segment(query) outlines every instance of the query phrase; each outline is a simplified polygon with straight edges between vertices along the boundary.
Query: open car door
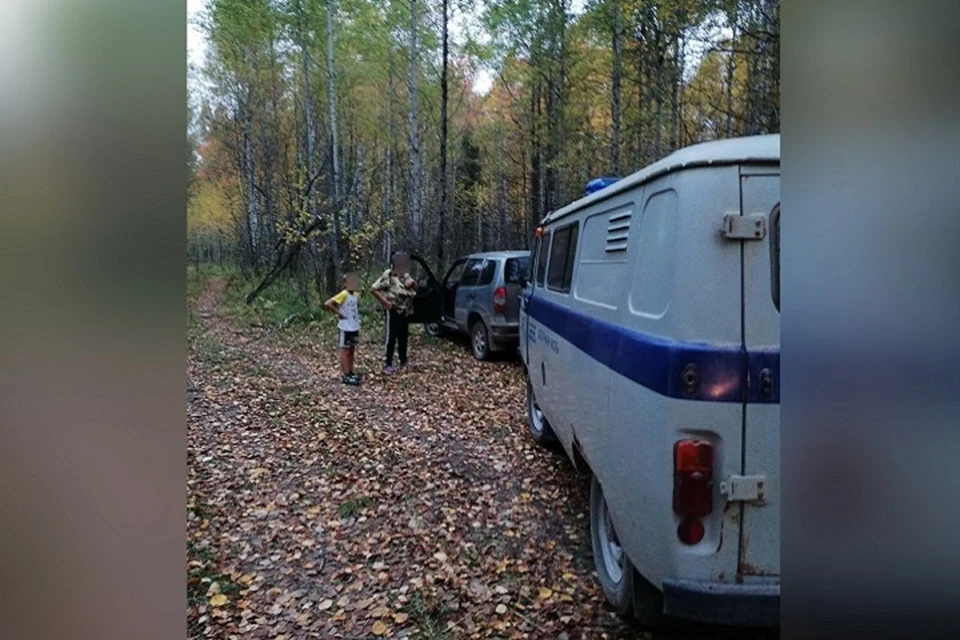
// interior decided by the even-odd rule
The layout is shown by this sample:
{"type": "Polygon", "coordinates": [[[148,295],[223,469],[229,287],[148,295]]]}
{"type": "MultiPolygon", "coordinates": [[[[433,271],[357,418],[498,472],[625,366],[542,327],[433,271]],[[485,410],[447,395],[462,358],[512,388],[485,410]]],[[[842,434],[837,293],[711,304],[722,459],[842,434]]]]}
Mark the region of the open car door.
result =
{"type": "Polygon", "coordinates": [[[442,319],[442,293],[439,281],[427,265],[423,258],[414,254],[410,259],[415,265],[415,273],[411,275],[417,279],[418,286],[417,293],[414,303],[414,310],[412,316],[408,319],[412,323],[439,323],[442,319]]]}

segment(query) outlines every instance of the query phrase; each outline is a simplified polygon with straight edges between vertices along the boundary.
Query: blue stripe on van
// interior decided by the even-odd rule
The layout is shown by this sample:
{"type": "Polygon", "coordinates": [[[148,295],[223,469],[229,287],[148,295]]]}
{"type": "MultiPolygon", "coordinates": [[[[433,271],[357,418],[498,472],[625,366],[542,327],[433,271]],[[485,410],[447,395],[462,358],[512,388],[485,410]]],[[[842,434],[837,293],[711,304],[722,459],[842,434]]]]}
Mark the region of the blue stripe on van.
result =
{"type": "Polygon", "coordinates": [[[743,402],[745,393],[748,403],[779,403],[779,351],[767,351],[745,354],[740,345],[725,345],[674,341],[645,334],[621,327],[609,322],[591,317],[536,296],[526,298],[530,317],[547,327],[592,358],[623,376],[659,394],[674,398],[719,402],[743,402]],[[700,383],[694,393],[687,393],[682,384],[682,371],[691,363],[697,367],[700,383]],[[768,396],[761,393],[757,373],[763,368],[770,368],[773,375],[772,391],[768,396]],[[745,366],[749,367],[751,383],[744,388],[745,366]]]}

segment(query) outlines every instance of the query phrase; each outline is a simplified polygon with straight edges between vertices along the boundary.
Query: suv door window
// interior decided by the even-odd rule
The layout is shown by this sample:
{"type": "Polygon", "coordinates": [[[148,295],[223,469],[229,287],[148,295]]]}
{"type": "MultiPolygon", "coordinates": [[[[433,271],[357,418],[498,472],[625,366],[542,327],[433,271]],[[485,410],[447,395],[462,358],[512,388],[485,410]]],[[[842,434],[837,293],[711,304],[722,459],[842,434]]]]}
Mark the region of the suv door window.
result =
{"type": "Polygon", "coordinates": [[[451,285],[457,284],[461,281],[464,271],[466,265],[466,261],[460,261],[452,266],[445,279],[446,284],[451,285]]]}
{"type": "Polygon", "coordinates": [[[472,286],[476,286],[478,283],[482,272],[483,272],[486,260],[474,258],[467,261],[460,283],[461,287],[472,286]]]}

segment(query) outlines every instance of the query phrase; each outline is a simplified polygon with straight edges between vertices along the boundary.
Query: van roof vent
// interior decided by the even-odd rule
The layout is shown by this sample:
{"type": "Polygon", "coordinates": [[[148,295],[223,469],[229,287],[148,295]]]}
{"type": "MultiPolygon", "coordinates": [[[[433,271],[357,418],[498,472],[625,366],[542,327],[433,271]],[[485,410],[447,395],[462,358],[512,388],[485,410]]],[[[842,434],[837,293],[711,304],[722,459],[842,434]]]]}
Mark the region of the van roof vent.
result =
{"type": "Polygon", "coordinates": [[[617,252],[626,252],[628,243],[628,235],[631,218],[631,211],[613,213],[608,220],[605,251],[608,253],[617,252]]]}

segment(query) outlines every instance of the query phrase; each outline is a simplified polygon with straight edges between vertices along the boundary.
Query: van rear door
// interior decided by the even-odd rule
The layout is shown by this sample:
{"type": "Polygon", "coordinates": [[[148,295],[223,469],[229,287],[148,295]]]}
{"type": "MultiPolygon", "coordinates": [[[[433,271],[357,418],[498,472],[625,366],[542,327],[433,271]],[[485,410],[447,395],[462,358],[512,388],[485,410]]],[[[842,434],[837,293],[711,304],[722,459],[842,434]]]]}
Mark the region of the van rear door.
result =
{"type": "Polygon", "coordinates": [[[779,166],[743,166],[741,170],[741,215],[755,217],[766,230],[760,239],[742,241],[743,260],[744,344],[747,356],[748,386],[744,414],[742,462],[743,479],[739,486],[744,492],[742,505],[739,558],[739,571],[742,576],[780,576],[780,450],[779,359],[780,332],[779,291],[779,215],[780,183],[779,166]]]}
{"type": "Polygon", "coordinates": [[[504,275],[503,279],[507,299],[504,317],[508,323],[519,323],[520,299],[522,291],[522,281],[529,267],[530,258],[526,256],[506,259],[504,266],[504,275]]]}
{"type": "Polygon", "coordinates": [[[537,235],[528,265],[527,273],[525,275],[525,283],[520,293],[519,300],[519,344],[521,357],[525,367],[529,368],[529,334],[530,329],[529,316],[529,306],[534,290],[534,282],[536,274],[538,261],[547,259],[545,255],[541,256],[541,238],[537,235]]]}

